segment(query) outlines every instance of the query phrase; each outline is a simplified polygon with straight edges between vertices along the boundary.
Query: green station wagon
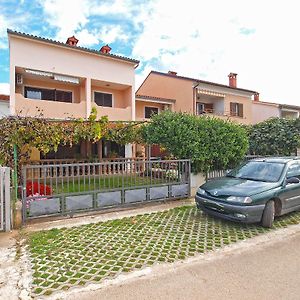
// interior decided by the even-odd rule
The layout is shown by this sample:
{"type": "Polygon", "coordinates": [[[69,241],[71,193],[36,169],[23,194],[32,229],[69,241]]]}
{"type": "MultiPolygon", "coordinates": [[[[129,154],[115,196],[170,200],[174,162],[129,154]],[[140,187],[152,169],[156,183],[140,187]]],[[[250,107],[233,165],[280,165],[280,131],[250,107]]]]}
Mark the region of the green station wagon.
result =
{"type": "Polygon", "coordinates": [[[300,209],[300,157],[274,157],[255,159],[245,163],[230,172],[224,177],[211,180],[200,186],[196,194],[195,199],[197,207],[205,212],[214,216],[229,220],[251,223],[261,222],[262,226],[267,227],[271,227],[274,220],[274,216],[278,216],[300,209]]]}

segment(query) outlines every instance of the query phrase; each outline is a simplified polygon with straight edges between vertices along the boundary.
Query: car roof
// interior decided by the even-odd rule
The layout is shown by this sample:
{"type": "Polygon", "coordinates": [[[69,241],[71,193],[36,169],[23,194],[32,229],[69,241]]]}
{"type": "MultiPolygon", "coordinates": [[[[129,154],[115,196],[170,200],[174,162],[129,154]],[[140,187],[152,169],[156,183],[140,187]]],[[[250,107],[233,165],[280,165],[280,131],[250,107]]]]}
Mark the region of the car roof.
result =
{"type": "Polygon", "coordinates": [[[262,161],[266,162],[283,163],[287,163],[291,161],[300,161],[300,157],[298,156],[290,156],[286,157],[266,157],[251,159],[251,161],[256,161],[260,162],[262,161]]]}

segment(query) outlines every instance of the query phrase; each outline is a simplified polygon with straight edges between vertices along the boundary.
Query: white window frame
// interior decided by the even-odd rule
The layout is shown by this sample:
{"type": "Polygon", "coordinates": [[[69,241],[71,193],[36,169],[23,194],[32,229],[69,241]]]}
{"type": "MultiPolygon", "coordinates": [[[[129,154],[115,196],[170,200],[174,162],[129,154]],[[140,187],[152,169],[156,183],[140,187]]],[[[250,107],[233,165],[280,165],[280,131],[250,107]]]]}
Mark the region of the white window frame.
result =
{"type": "Polygon", "coordinates": [[[196,104],[196,114],[199,115],[200,115],[200,110],[198,110],[198,105],[203,106],[203,111],[202,109],[203,114],[205,111],[205,103],[197,101],[196,104]]]}

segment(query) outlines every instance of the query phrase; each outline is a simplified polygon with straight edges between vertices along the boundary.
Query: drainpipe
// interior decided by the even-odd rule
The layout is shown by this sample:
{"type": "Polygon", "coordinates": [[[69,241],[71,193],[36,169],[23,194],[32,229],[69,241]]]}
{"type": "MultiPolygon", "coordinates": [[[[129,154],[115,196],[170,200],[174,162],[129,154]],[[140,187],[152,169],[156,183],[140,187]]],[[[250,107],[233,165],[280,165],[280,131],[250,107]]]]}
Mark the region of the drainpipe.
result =
{"type": "Polygon", "coordinates": [[[198,83],[194,86],[193,87],[193,114],[196,115],[196,94],[197,88],[199,85],[199,83],[198,83]]]}

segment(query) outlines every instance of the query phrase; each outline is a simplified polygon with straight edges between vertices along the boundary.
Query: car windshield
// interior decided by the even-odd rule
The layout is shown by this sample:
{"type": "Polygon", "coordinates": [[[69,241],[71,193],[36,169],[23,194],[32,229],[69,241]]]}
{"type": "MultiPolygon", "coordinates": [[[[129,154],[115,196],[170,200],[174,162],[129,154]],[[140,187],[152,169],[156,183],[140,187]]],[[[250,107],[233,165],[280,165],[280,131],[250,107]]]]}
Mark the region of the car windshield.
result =
{"type": "Polygon", "coordinates": [[[285,165],[284,163],[271,162],[259,161],[250,161],[245,164],[241,166],[238,167],[227,174],[228,177],[232,177],[251,180],[257,181],[272,182],[277,182],[279,179],[281,175],[285,165]]]}

